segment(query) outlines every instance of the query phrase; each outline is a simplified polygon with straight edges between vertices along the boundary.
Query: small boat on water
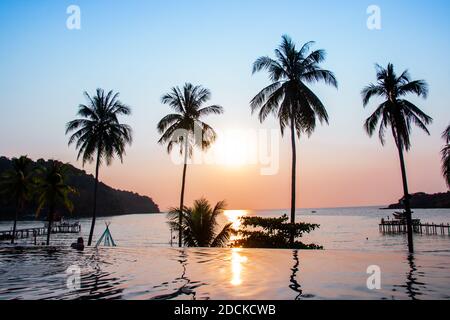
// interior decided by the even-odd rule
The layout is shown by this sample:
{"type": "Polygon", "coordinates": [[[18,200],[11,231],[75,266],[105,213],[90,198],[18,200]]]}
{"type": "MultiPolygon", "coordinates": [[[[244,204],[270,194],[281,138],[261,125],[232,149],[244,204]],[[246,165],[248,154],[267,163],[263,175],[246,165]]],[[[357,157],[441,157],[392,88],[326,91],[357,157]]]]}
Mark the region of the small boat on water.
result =
{"type": "MultiPolygon", "coordinates": [[[[397,221],[405,223],[406,221],[406,212],[394,212],[393,216],[397,221]]],[[[419,219],[412,219],[413,226],[421,223],[421,220],[419,219]]],[[[413,213],[412,211],[411,213],[413,213]]]]}
{"type": "Polygon", "coordinates": [[[406,219],[406,213],[404,212],[394,212],[394,214],[393,215],[396,220],[402,220],[406,219]]]}

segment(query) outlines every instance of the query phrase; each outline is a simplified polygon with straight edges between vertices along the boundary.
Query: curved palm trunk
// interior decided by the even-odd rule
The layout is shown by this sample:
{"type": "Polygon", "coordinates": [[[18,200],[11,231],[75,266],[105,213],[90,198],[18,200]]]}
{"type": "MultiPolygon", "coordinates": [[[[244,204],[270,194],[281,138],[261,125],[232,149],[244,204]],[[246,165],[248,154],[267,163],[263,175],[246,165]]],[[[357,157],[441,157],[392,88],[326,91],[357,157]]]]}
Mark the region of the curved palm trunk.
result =
{"type": "MultiPolygon", "coordinates": [[[[295,132],[294,121],[292,116],[291,123],[291,133],[292,155],[292,165],[291,188],[291,224],[295,224],[296,199],[296,149],[295,132]]],[[[293,230],[290,237],[290,244],[293,248],[295,239],[294,240],[294,235],[293,230]]]]}
{"type": "Polygon", "coordinates": [[[88,242],[88,246],[91,246],[95,227],[96,220],[97,202],[98,181],[99,176],[100,158],[100,152],[99,150],[97,154],[96,167],[95,179],[94,192],[94,198],[93,213],[91,225],[88,242]]]}
{"type": "Polygon", "coordinates": [[[50,242],[50,237],[52,228],[53,218],[54,220],[55,205],[52,203],[50,207],[49,216],[48,214],[48,219],[47,236],[46,245],[49,246],[50,242]]]}
{"type": "Polygon", "coordinates": [[[398,149],[401,168],[404,193],[404,203],[406,215],[407,223],[408,248],[410,253],[414,252],[413,238],[412,217],[410,202],[410,197],[408,187],[405,164],[402,145],[398,143],[397,146],[398,149]]]}
{"type": "Polygon", "coordinates": [[[188,152],[187,148],[188,148],[187,138],[185,138],[185,147],[184,151],[185,151],[184,163],[182,180],[182,184],[180,200],[179,222],[179,239],[178,243],[179,247],[182,247],[183,234],[182,225],[182,213],[184,206],[184,199],[185,185],[187,166],[188,152]]]}

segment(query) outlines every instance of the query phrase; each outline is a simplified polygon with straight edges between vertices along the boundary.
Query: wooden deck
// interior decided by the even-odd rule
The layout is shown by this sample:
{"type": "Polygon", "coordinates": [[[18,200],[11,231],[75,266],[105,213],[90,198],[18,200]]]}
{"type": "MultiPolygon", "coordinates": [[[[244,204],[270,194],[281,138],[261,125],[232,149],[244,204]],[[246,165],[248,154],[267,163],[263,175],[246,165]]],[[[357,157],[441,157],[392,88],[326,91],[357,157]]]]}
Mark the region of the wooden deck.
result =
{"type": "MultiPolygon", "coordinates": [[[[420,223],[413,223],[413,232],[417,234],[434,235],[441,235],[450,236],[450,224],[420,223]]],[[[382,221],[379,225],[379,229],[381,233],[388,234],[398,234],[407,233],[407,226],[406,222],[390,220],[391,221],[382,221]]]]}
{"type": "MultiPolygon", "coordinates": [[[[39,236],[47,235],[48,228],[44,226],[44,227],[17,229],[15,235],[15,239],[22,239],[31,237],[35,238],[39,236]]],[[[63,224],[56,224],[52,227],[51,232],[52,234],[65,233],[81,233],[81,225],[78,223],[69,224],[65,223],[63,224]]],[[[12,230],[6,230],[4,231],[0,231],[0,241],[5,240],[11,240],[13,232],[12,230]]]]}

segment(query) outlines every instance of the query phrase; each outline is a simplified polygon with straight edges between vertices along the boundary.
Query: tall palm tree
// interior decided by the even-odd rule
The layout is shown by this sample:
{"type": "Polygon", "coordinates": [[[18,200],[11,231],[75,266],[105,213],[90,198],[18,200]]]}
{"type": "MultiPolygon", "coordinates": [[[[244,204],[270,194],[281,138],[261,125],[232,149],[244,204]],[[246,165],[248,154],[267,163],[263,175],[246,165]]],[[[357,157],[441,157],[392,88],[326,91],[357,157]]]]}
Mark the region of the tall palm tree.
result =
{"type": "Polygon", "coordinates": [[[84,92],[88,102],[88,105],[81,104],[78,108],[78,114],[81,118],[69,122],[66,127],[66,134],[75,131],[71,136],[69,140],[69,145],[76,142],[76,148],[79,150],[77,159],[82,158],[83,166],[87,163],[92,163],[96,158],[94,194],[94,199],[92,221],[87,245],[91,246],[96,220],[97,202],[97,193],[99,177],[99,168],[105,161],[107,166],[112,163],[113,157],[118,156],[122,163],[125,152],[125,146],[132,143],[132,130],[130,126],[120,123],[118,117],[121,115],[130,115],[132,109],[118,100],[119,94],[109,91],[106,95],[104,89],[97,89],[96,95],[92,97],[86,92],[84,92]]]}
{"type": "Polygon", "coordinates": [[[14,202],[15,206],[15,216],[13,226],[13,231],[11,240],[11,244],[14,244],[18,217],[22,213],[25,203],[31,199],[33,188],[33,179],[32,160],[25,156],[20,156],[22,157],[12,159],[12,169],[4,173],[1,178],[0,189],[0,193],[6,196],[9,200],[14,202]]]}
{"type": "MultiPolygon", "coordinates": [[[[196,145],[205,151],[216,139],[216,134],[212,127],[200,119],[211,114],[223,114],[223,108],[218,105],[214,105],[203,107],[203,104],[210,100],[211,94],[209,90],[200,86],[195,86],[187,82],[182,89],[175,87],[161,98],[161,102],[170,106],[175,113],[169,114],[160,120],[157,126],[158,132],[162,135],[159,141],[160,144],[167,144],[167,150],[169,154],[175,145],[179,145],[180,149],[180,154],[184,154],[184,162],[182,178],[182,183],[179,208],[184,208],[184,198],[187,163],[188,157],[192,156],[193,149],[196,145]]],[[[182,228],[179,228],[179,246],[182,247],[182,228]]],[[[182,213],[180,209],[179,216],[179,224],[182,225],[182,213]]]]}
{"type": "Polygon", "coordinates": [[[445,130],[443,134],[443,138],[446,142],[446,144],[441,153],[442,153],[442,168],[444,176],[446,180],[447,185],[450,189],[450,126],[448,126],[446,130],[445,130]]]}
{"type": "Polygon", "coordinates": [[[51,161],[48,167],[42,167],[37,170],[38,174],[36,181],[37,200],[38,206],[36,213],[37,217],[45,206],[48,210],[48,214],[47,239],[46,244],[49,245],[50,241],[50,236],[53,222],[57,208],[61,206],[72,212],[73,210],[73,204],[69,197],[70,194],[74,194],[77,192],[73,188],[66,183],[69,166],[57,161],[51,161]]]}
{"type": "Polygon", "coordinates": [[[393,64],[389,63],[386,69],[376,64],[377,78],[377,83],[368,85],[362,91],[363,104],[366,108],[372,97],[377,96],[382,97],[384,101],[380,104],[374,112],[366,121],[364,127],[367,132],[371,137],[375,132],[380,122],[378,135],[381,142],[384,146],[385,140],[385,132],[389,125],[398,150],[401,169],[404,194],[403,200],[406,212],[408,239],[408,248],[411,253],[414,251],[412,231],[412,219],[410,203],[410,196],[408,188],[407,178],[403,151],[409,151],[411,144],[410,140],[411,128],[411,124],[414,124],[424,131],[429,135],[426,125],[430,125],[433,119],[423,112],[415,105],[403,97],[409,94],[414,94],[420,97],[426,98],[428,93],[428,84],[423,80],[416,80],[412,81],[408,71],[404,71],[400,76],[396,75],[393,64]]]}
{"type": "MultiPolygon", "coordinates": [[[[326,54],[324,50],[309,51],[314,42],[306,42],[299,51],[289,36],[284,35],[280,46],[275,51],[275,59],[265,56],[258,58],[253,65],[253,74],[262,70],[268,71],[271,84],[259,92],[250,102],[252,113],[259,110],[259,119],[262,123],[270,113],[278,118],[282,135],[286,127],[290,127],[292,151],[291,203],[291,223],[295,224],[296,194],[296,134],[299,138],[302,132],[311,135],[316,126],[316,120],[328,123],[328,115],[325,107],[320,100],[307,85],[308,84],[322,81],[337,88],[337,80],[332,72],[321,68],[320,65],[325,59],[326,54]]],[[[292,246],[294,242],[293,234],[290,241],[292,246]]]]}
{"type": "Polygon", "coordinates": [[[186,246],[191,247],[223,247],[227,245],[233,231],[231,223],[225,225],[220,232],[216,233],[216,230],[218,226],[217,217],[222,214],[226,206],[224,201],[218,202],[213,209],[206,199],[195,200],[193,208],[184,207],[183,214],[182,225],[179,224],[179,216],[180,208],[173,208],[169,213],[169,225],[175,230],[183,229],[183,241],[186,246]]]}

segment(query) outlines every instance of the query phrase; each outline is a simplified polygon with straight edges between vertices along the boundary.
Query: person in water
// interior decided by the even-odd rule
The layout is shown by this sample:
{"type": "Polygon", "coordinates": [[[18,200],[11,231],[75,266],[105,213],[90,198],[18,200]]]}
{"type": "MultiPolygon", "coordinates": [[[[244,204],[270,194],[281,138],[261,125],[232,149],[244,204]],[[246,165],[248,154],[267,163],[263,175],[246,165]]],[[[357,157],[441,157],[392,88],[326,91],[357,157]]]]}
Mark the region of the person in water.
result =
{"type": "Polygon", "coordinates": [[[76,243],[72,243],[71,246],[71,248],[82,251],[83,249],[84,251],[84,241],[82,237],[80,237],[78,238],[76,243]]]}

